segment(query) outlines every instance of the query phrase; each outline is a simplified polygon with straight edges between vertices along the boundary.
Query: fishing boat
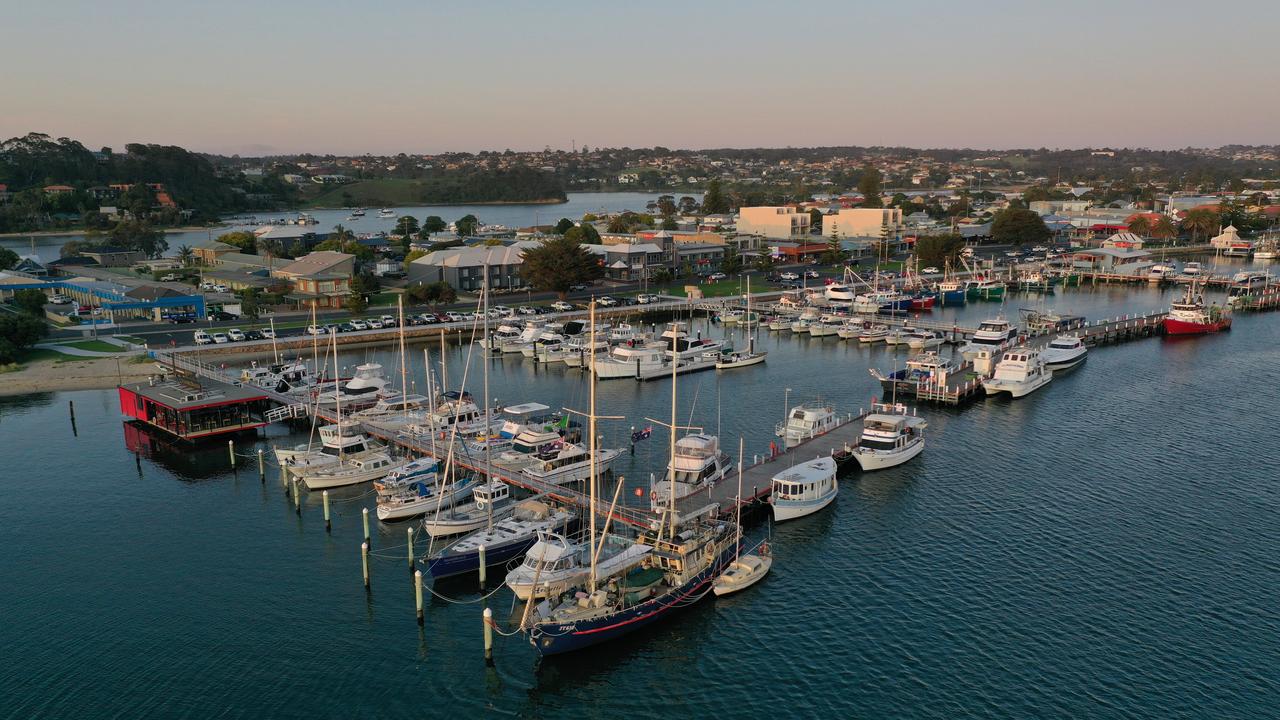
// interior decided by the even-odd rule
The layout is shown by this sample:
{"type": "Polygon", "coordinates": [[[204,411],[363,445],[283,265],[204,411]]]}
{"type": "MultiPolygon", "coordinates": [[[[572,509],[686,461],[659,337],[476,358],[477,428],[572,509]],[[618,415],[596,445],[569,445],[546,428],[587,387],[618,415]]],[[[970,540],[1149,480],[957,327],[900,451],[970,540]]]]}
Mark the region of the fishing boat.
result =
{"type": "Polygon", "coordinates": [[[903,464],[922,452],[924,445],[923,429],[928,425],[924,419],[909,413],[905,405],[875,403],[863,420],[863,429],[856,446],[849,449],[853,457],[864,472],[888,468],[903,464]]]}
{"type": "Polygon", "coordinates": [[[1021,309],[1022,321],[1030,335],[1036,335],[1063,332],[1083,328],[1088,321],[1084,316],[1041,311],[1030,309],[1021,309]]]}
{"type": "Polygon", "coordinates": [[[910,309],[914,311],[931,311],[939,300],[937,294],[922,291],[918,291],[910,296],[910,309]]]}
{"type": "Polygon", "coordinates": [[[687,323],[676,321],[669,324],[659,338],[666,346],[667,355],[681,360],[697,358],[710,351],[718,352],[722,346],[721,342],[699,337],[691,339],[688,334],[687,323]]]}
{"type": "Polygon", "coordinates": [[[982,321],[971,340],[961,348],[961,356],[967,360],[972,360],[981,352],[997,353],[1017,341],[1018,329],[1005,319],[999,318],[982,321]]]}
{"type": "Polygon", "coordinates": [[[481,563],[481,548],[483,548],[485,566],[504,565],[525,553],[537,540],[540,533],[558,529],[567,533],[571,524],[576,523],[576,514],[565,509],[557,508],[537,498],[516,502],[511,513],[502,519],[495,519],[489,526],[478,529],[430,555],[427,560],[428,570],[433,578],[439,579],[478,571],[481,563]]]}
{"type": "Polygon", "coordinates": [[[1173,303],[1170,311],[1163,321],[1164,330],[1167,335],[1197,335],[1229,330],[1232,323],[1232,318],[1227,310],[1216,305],[1206,306],[1203,295],[1198,288],[1198,283],[1192,282],[1187,288],[1181,300],[1173,303]]]}
{"type": "Polygon", "coordinates": [[[514,511],[515,505],[510,496],[510,487],[501,481],[491,480],[487,483],[476,485],[472,490],[472,501],[428,513],[422,522],[423,529],[433,537],[441,537],[472,532],[486,525],[490,521],[504,518],[514,511]]]}
{"type": "Polygon", "coordinates": [[[774,522],[780,522],[795,519],[816,513],[829,505],[837,497],[838,487],[836,460],[829,457],[823,457],[791,467],[776,474],[772,477],[770,502],[772,506],[774,522]]]}
{"type": "Polygon", "coordinates": [[[648,372],[660,369],[665,366],[665,344],[656,341],[651,343],[625,344],[614,347],[606,358],[597,358],[594,364],[594,374],[599,379],[634,378],[648,372]]]}
{"type": "Polygon", "coordinates": [[[670,504],[672,491],[677,502],[695,493],[708,491],[726,477],[732,466],[732,462],[726,454],[719,450],[719,437],[699,432],[686,435],[676,441],[664,476],[660,479],[650,479],[650,498],[652,507],[657,513],[670,504]]]}
{"type": "MultiPolygon", "coordinates": [[[[543,530],[526,553],[523,561],[506,575],[505,583],[522,602],[557,596],[589,581],[593,548],[587,537],[572,541],[565,535],[543,530]]],[[[602,578],[621,574],[637,566],[649,556],[652,548],[621,536],[606,533],[600,542],[596,554],[597,572],[602,578]]]]}
{"type": "Polygon", "coordinates": [[[1035,292],[1045,294],[1052,294],[1054,291],[1052,277],[1041,271],[1036,270],[1022,273],[1018,279],[1018,285],[1019,289],[1025,292],[1035,292]]]}
{"type": "Polygon", "coordinates": [[[590,452],[580,445],[566,442],[560,439],[535,454],[530,462],[520,469],[521,475],[529,479],[548,484],[560,485],[585,479],[593,471],[597,474],[601,474],[609,469],[612,463],[622,452],[617,449],[598,449],[594,464],[590,461],[591,457],[590,452]]]}
{"type": "Polygon", "coordinates": [[[910,358],[905,362],[905,367],[886,374],[874,368],[869,369],[870,374],[879,381],[887,395],[900,394],[914,397],[920,385],[932,386],[944,384],[948,376],[960,370],[959,366],[950,359],[941,357],[936,351],[925,351],[910,358]]]}
{"type": "Polygon", "coordinates": [[[999,300],[1005,295],[1006,286],[1003,282],[992,279],[974,279],[966,282],[966,299],[999,300]]]}
{"type": "Polygon", "coordinates": [[[1078,335],[1068,334],[1056,337],[1041,353],[1043,359],[1047,368],[1055,373],[1063,372],[1072,369],[1086,361],[1088,349],[1078,335]]]}
{"type": "Polygon", "coordinates": [[[317,429],[321,444],[303,443],[290,448],[275,448],[274,453],[277,463],[292,474],[292,468],[314,467],[337,462],[341,454],[354,454],[381,447],[380,443],[364,434],[360,421],[345,419],[338,423],[323,426],[317,429]]]}
{"type": "Polygon", "coordinates": [[[1053,371],[1047,367],[1039,351],[1029,347],[1019,347],[1005,352],[997,364],[991,377],[983,379],[982,384],[987,394],[993,396],[1007,392],[1013,398],[1023,397],[1051,382],[1053,378],[1053,371]]]}
{"type": "Polygon", "coordinates": [[[832,405],[821,401],[810,401],[790,409],[786,420],[776,425],[774,434],[784,439],[786,444],[791,445],[825,434],[839,425],[839,419],[832,405]]]}
{"type": "Polygon", "coordinates": [[[439,475],[437,461],[431,458],[421,458],[412,461],[394,470],[381,480],[374,481],[376,496],[376,513],[379,520],[390,521],[409,518],[442,509],[451,508],[469,497],[478,480],[475,476],[469,475],[449,483],[441,483],[439,475]]]}

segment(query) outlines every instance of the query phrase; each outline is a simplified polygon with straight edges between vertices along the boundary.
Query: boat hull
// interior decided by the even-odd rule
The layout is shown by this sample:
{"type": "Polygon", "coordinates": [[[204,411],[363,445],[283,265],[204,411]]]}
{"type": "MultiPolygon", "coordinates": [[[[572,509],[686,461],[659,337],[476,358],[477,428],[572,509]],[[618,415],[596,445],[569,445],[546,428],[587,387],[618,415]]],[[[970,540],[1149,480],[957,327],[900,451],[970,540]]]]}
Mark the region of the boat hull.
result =
{"type": "Polygon", "coordinates": [[[991,396],[1007,393],[1013,398],[1021,398],[1048,384],[1053,378],[1052,372],[1047,372],[1039,376],[1035,380],[1023,382],[1001,382],[990,378],[983,381],[983,386],[986,393],[991,396]]]}
{"type": "Polygon", "coordinates": [[[824,509],[834,501],[838,494],[838,480],[830,492],[816,499],[807,501],[784,501],[776,500],[772,503],[774,522],[782,522],[807,516],[818,512],[824,509]]]}
{"type": "MultiPolygon", "coordinates": [[[[428,561],[428,569],[433,578],[440,579],[479,571],[480,564],[478,550],[461,553],[451,554],[447,551],[428,561]]],[[[531,532],[528,536],[510,540],[504,543],[487,546],[485,558],[486,566],[504,565],[511,560],[522,555],[537,541],[537,532],[531,532]]]]}
{"type": "Polygon", "coordinates": [[[1075,368],[1084,363],[1087,359],[1087,353],[1081,353],[1069,359],[1064,359],[1052,362],[1045,358],[1045,368],[1057,373],[1065,372],[1075,368]]]}
{"type": "Polygon", "coordinates": [[[770,570],[772,562],[772,556],[743,555],[733,562],[713,585],[713,592],[717,597],[729,595],[747,589],[762,580],[770,570]]]}
{"type": "Polygon", "coordinates": [[[907,462],[922,452],[924,445],[923,438],[917,438],[899,451],[890,453],[876,452],[854,452],[854,457],[862,471],[866,472],[890,468],[907,462]]]}
{"type": "Polygon", "coordinates": [[[1203,323],[1190,322],[1171,318],[1164,318],[1164,329],[1166,334],[1175,336],[1208,334],[1228,330],[1231,326],[1231,318],[1222,318],[1216,321],[1203,323]]]}

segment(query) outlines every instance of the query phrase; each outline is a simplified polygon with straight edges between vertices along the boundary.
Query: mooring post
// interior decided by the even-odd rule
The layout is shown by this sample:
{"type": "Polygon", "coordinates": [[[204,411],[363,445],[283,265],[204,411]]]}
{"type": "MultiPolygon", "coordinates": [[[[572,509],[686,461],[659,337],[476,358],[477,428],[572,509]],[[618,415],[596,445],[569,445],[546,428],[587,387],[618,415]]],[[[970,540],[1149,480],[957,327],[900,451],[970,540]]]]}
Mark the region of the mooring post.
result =
{"type": "Polygon", "coordinates": [[[367,508],[362,508],[362,515],[364,538],[365,545],[371,545],[371,540],[369,526],[369,514],[367,508]]]}
{"type": "Polygon", "coordinates": [[[362,568],[363,584],[366,589],[370,589],[369,555],[369,544],[366,542],[361,545],[362,568]]]}
{"type": "Polygon", "coordinates": [[[423,583],[423,573],[419,570],[415,570],[414,574],[415,580],[416,621],[420,627],[424,625],[423,583]]]}
{"type": "Polygon", "coordinates": [[[492,610],[486,607],[483,612],[485,662],[487,666],[493,666],[493,661],[492,610]]]}
{"type": "Polygon", "coordinates": [[[258,448],[257,453],[260,480],[265,481],[265,469],[264,452],[262,448],[258,448]]]}
{"type": "Polygon", "coordinates": [[[411,526],[406,528],[407,542],[407,549],[408,565],[410,572],[414,572],[415,568],[414,541],[414,536],[413,527],[411,526]]]}
{"type": "Polygon", "coordinates": [[[327,490],[322,491],[323,512],[326,532],[331,532],[330,511],[329,494],[327,490]]]}
{"type": "Polygon", "coordinates": [[[233,439],[228,439],[228,449],[231,467],[234,468],[236,465],[235,451],[233,439]]]}
{"type": "Polygon", "coordinates": [[[484,544],[480,544],[478,548],[479,562],[479,585],[482,592],[485,588],[487,571],[486,554],[486,549],[484,544]]]}

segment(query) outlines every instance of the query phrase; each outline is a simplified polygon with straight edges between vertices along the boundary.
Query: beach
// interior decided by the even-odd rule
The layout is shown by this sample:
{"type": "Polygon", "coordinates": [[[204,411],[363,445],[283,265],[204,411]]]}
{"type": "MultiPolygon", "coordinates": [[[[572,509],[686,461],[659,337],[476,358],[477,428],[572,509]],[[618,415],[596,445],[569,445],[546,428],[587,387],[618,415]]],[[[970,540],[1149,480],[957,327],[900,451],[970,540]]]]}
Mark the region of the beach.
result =
{"type": "Polygon", "coordinates": [[[51,391],[97,389],[112,388],[124,381],[136,381],[157,373],[155,365],[149,361],[140,363],[132,362],[128,356],[119,358],[110,357],[67,360],[38,360],[24,364],[22,369],[0,374],[0,395],[8,396],[51,391]]]}

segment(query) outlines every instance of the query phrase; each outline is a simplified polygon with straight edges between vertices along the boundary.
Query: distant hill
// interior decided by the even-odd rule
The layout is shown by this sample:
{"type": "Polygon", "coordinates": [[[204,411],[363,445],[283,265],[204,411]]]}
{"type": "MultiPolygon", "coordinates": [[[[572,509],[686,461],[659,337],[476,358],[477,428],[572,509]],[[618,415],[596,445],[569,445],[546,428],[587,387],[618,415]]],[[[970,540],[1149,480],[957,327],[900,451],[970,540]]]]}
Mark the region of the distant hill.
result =
{"type": "Polygon", "coordinates": [[[567,200],[563,184],[555,174],[525,167],[503,170],[455,171],[420,179],[399,179],[389,178],[364,180],[335,187],[329,187],[307,201],[309,205],[319,207],[375,206],[431,204],[563,202],[567,200]]]}

